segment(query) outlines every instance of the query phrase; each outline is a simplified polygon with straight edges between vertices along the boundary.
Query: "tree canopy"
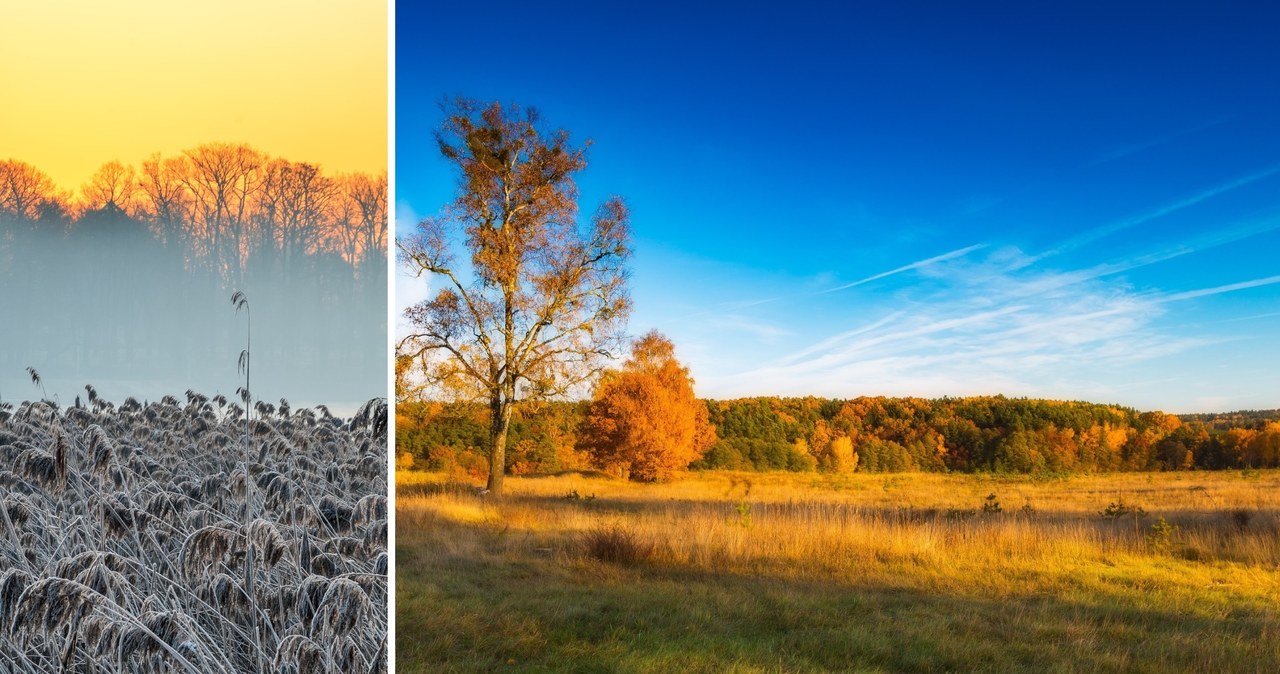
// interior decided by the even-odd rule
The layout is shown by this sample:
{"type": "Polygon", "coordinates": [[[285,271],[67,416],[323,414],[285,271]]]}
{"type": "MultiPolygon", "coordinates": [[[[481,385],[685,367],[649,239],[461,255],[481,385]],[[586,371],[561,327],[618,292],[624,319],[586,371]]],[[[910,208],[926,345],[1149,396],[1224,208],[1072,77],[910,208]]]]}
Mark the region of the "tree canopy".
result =
{"type": "Polygon", "coordinates": [[[645,481],[667,480],[676,472],[685,469],[715,442],[715,429],[709,424],[706,406],[695,397],[692,380],[687,369],[675,359],[673,342],[653,330],[634,343],[631,356],[619,370],[606,372],[598,384],[579,437],[579,445],[600,467],[619,471],[634,479],[645,481]]]}
{"type": "Polygon", "coordinates": [[[434,392],[446,398],[483,400],[490,408],[488,489],[500,493],[505,469],[506,441],[514,405],[522,399],[562,396],[591,378],[621,344],[621,330],[630,311],[625,264],[629,256],[629,214],[621,198],[606,199],[585,227],[579,227],[575,175],[586,167],[585,149],[572,145],[568,131],[544,129],[535,110],[459,99],[446,106],[446,119],[437,134],[438,151],[458,172],[458,196],[437,216],[421,220],[415,233],[398,241],[402,265],[433,283],[434,295],[404,311],[414,330],[398,344],[397,355],[410,357],[422,367],[419,374],[434,392]],[[466,263],[457,258],[465,249],[466,263]]]}

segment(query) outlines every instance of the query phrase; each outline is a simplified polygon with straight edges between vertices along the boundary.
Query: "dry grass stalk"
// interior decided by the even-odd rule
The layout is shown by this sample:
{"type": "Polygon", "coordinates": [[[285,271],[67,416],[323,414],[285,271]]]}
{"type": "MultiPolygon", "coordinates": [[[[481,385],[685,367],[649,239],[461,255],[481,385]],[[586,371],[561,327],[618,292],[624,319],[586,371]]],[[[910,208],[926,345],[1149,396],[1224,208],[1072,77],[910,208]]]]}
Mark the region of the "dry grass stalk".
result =
{"type": "Polygon", "coordinates": [[[331,671],[331,661],[327,652],[318,643],[303,635],[289,635],[282,639],[272,660],[272,669],[279,674],[326,674],[331,671]]]}
{"type": "Polygon", "coordinates": [[[254,462],[241,455],[235,442],[243,416],[222,400],[188,392],[185,404],[169,395],[154,404],[128,399],[117,408],[91,392],[90,407],[61,410],[45,402],[26,403],[0,423],[0,662],[18,674],[48,671],[213,672],[265,671],[278,660],[281,671],[332,671],[334,653],[363,670],[370,663],[384,673],[386,579],[385,520],[369,517],[385,511],[385,475],[373,470],[368,449],[383,442],[365,422],[352,426],[308,410],[286,413],[284,403],[253,421],[266,450],[254,462]],[[327,641],[317,660],[300,640],[313,625],[341,636],[327,641]],[[348,578],[330,595],[332,579],[308,573],[314,567],[338,579],[348,570],[362,571],[359,581],[348,578]],[[363,587],[363,601],[348,589],[363,587]]]}

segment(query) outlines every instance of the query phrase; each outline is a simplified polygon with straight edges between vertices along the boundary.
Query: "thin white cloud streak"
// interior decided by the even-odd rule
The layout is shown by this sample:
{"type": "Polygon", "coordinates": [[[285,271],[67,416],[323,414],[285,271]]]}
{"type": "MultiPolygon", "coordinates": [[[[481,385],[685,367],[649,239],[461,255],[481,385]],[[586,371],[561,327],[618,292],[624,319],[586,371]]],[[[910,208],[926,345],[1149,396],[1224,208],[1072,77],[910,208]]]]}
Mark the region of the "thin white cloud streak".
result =
{"type": "Polygon", "coordinates": [[[713,327],[725,331],[750,334],[766,342],[774,342],[781,338],[796,335],[792,330],[786,329],[769,322],[738,315],[727,315],[719,317],[708,322],[713,327]]]}
{"type": "Polygon", "coordinates": [[[853,329],[827,338],[801,351],[785,356],[780,361],[785,364],[797,362],[815,353],[827,352],[837,345],[856,336],[873,332],[884,326],[892,324],[903,316],[904,312],[898,310],[870,324],[853,329]]]}
{"type": "MultiPolygon", "coordinates": [[[[1118,261],[1104,263],[1080,270],[1044,276],[1037,281],[1029,281],[1021,287],[1028,294],[1034,295],[1130,271],[1232,243],[1280,229],[1280,217],[1272,215],[1247,221],[1224,230],[1206,233],[1193,238],[1185,243],[1163,250],[1118,261]]],[[[1051,252],[1031,257],[1015,255],[1015,260],[1003,267],[1002,273],[1016,272],[1030,266],[1035,262],[1056,253],[1051,252]]]]}
{"type": "Polygon", "coordinates": [[[1101,277],[1185,253],[1178,249],[1080,270],[1060,271],[1007,267],[1002,250],[979,262],[955,260],[930,269],[949,281],[942,290],[931,289],[927,297],[907,294],[911,306],[821,340],[745,372],[727,373],[702,378],[711,395],[747,391],[784,395],[827,395],[841,397],[864,394],[941,396],[990,393],[1071,398],[1087,394],[1106,401],[1108,390],[1116,390],[1117,371],[1130,371],[1146,362],[1220,341],[1214,338],[1174,334],[1157,327],[1168,302],[1280,282],[1276,277],[1163,296],[1137,292],[1123,284],[1105,281],[1101,277]]]}
{"type": "Polygon", "coordinates": [[[1158,299],[1159,302],[1171,302],[1192,299],[1259,287],[1280,283],[1280,275],[1208,288],[1170,294],[1158,299]]]}
{"type": "Polygon", "coordinates": [[[795,349],[744,373],[735,367],[742,363],[721,362],[717,372],[703,378],[708,392],[719,397],[757,393],[851,395],[859,393],[938,395],[984,392],[1061,397],[1087,395],[1110,400],[1107,391],[1126,389],[1113,373],[1118,368],[1136,373],[1144,362],[1222,341],[1218,338],[1185,336],[1156,322],[1168,312],[1169,303],[1279,283],[1280,276],[1170,294],[1137,291],[1108,277],[1280,229],[1280,217],[1271,214],[1198,236],[1162,250],[1072,270],[1046,270],[1019,263],[1028,258],[1015,248],[996,249],[980,259],[965,255],[983,246],[973,246],[892,270],[897,273],[907,271],[941,280],[926,287],[907,285],[901,292],[904,304],[875,319],[795,349]]]}
{"type": "Polygon", "coordinates": [[[1256,320],[1275,317],[1280,317],[1280,312],[1270,312],[1227,319],[1223,319],[1220,323],[1228,323],[1246,321],[1256,320]]]}
{"type": "MultiPolygon", "coordinates": [[[[740,300],[718,303],[715,308],[737,310],[750,308],[785,300],[797,300],[836,292],[909,271],[923,269],[935,264],[960,257],[984,247],[988,244],[979,243],[936,256],[918,261],[850,283],[817,291],[756,299],[740,300]]],[[[685,315],[682,321],[714,314],[716,309],[708,309],[685,315]]]]}
{"type": "Polygon", "coordinates": [[[963,256],[985,247],[987,244],[979,243],[936,256],[915,262],[850,283],[821,291],[814,294],[827,294],[866,284],[881,279],[901,273],[918,269],[963,256]]]}
{"type": "Polygon", "coordinates": [[[790,370],[797,374],[809,372],[823,372],[832,367],[866,356],[877,354],[876,347],[887,345],[892,349],[901,350],[901,345],[913,344],[918,345],[930,344],[935,337],[959,334],[978,334],[1001,324],[1003,318],[1026,310],[1028,307],[1015,305],[988,311],[936,320],[921,320],[922,316],[916,315],[902,321],[902,329],[890,332],[870,331],[859,339],[845,340],[836,343],[816,356],[807,360],[787,357],[782,361],[792,363],[790,370]]]}
{"type": "Polygon", "coordinates": [[[1151,211],[1090,230],[1063,243],[1057,247],[1040,255],[1027,259],[1027,265],[1047,257],[1074,250],[1119,232],[1193,206],[1212,198],[1258,181],[1280,172],[1280,164],[1197,193],[1151,211]]]}
{"type": "MultiPolygon", "coordinates": [[[[719,306],[723,308],[738,309],[750,308],[774,302],[784,298],[780,297],[772,297],[763,299],[723,302],[719,306]]],[[[701,312],[696,315],[703,315],[708,312],[701,312]]]]}
{"type": "MultiPolygon", "coordinates": [[[[1231,243],[1272,231],[1280,227],[1280,217],[1274,215],[1246,222],[1226,230],[1207,233],[1178,246],[1116,262],[1110,262],[1079,270],[1043,276],[1039,279],[1026,281],[1017,288],[1014,296],[1031,296],[1065,288],[1096,279],[1129,271],[1231,243]]],[[[918,270],[925,271],[942,263],[964,257],[973,252],[989,247],[987,243],[978,243],[912,263],[853,282],[811,293],[789,296],[721,303],[721,307],[741,310],[787,299],[797,299],[833,293],[906,272],[918,270]]],[[[1036,256],[1027,256],[1015,250],[1011,255],[1016,259],[1003,268],[1004,273],[1021,270],[1044,258],[1067,250],[1072,244],[1067,242],[1052,250],[1036,256]]],[[[1279,166],[1261,174],[1255,174],[1257,179],[1280,170],[1279,166]]],[[[689,318],[707,315],[714,312],[705,311],[692,314],[689,318]]],[[[1218,190],[1225,191],[1229,186],[1221,186],[1218,190]]],[[[1161,211],[1171,212],[1171,206],[1161,211]]]]}

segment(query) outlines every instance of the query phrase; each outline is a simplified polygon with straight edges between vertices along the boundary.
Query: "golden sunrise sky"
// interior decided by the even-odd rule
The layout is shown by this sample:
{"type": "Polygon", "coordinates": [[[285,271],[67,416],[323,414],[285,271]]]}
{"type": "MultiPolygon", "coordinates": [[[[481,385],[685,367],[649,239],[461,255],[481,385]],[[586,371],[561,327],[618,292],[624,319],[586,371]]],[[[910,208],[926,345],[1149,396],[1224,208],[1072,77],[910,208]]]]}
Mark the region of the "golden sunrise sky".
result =
{"type": "Polygon", "coordinates": [[[387,0],[129,0],[102,2],[92,0],[0,1],[0,159],[22,159],[48,174],[59,188],[76,192],[104,162],[115,160],[138,167],[153,152],[169,156],[207,142],[247,143],[273,156],[321,164],[326,173],[386,171],[387,162],[387,0]]]}

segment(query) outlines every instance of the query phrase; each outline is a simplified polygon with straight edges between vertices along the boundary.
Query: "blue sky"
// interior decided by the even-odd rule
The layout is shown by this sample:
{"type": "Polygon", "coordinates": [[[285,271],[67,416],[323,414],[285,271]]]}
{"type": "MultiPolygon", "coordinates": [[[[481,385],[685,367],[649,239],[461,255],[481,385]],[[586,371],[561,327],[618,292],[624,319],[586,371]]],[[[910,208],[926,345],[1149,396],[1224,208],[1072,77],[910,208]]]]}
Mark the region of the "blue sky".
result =
{"type": "MultiPolygon", "coordinates": [[[[608,195],[621,195],[631,207],[634,237],[632,334],[656,328],[672,338],[706,398],[764,395],[1007,395],[1091,400],[1178,412],[1280,407],[1280,39],[1280,7],[1271,3],[1152,3],[955,5],[951,3],[807,3],[646,3],[640,7],[490,2],[481,14],[464,3],[396,8],[396,230],[403,232],[453,198],[457,182],[432,142],[443,98],[457,95],[536,106],[549,124],[593,142],[579,185],[586,214],[608,195]]],[[[429,292],[422,280],[397,277],[396,303],[402,307],[429,292]]]]}

